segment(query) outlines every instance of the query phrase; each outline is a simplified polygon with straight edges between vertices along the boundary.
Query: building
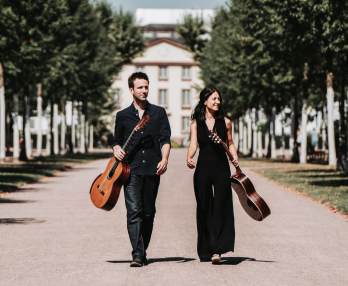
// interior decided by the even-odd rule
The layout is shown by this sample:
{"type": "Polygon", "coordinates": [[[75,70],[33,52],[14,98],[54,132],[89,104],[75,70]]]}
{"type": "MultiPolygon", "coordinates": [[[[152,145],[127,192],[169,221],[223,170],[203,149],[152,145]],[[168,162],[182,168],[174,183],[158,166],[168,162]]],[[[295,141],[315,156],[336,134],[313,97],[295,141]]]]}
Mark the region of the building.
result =
{"type": "Polygon", "coordinates": [[[193,53],[185,46],[176,31],[177,24],[181,22],[184,16],[188,14],[195,15],[200,15],[205,19],[210,19],[213,15],[213,10],[204,10],[156,9],[138,9],[136,12],[136,20],[139,26],[142,27],[146,41],[146,46],[143,53],[134,58],[132,63],[124,66],[112,85],[112,90],[114,94],[118,109],[116,111],[124,108],[131,104],[132,100],[128,87],[127,80],[130,74],[136,71],[144,71],[149,77],[150,81],[149,102],[165,107],[166,108],[172,131],[172,139],[179,144],[186,144],[189,136],[190,116],[194,107],[198,100],[200,89],[204,86],[200,78],[200,69],[197,62],[194,59],[193,53]]]}

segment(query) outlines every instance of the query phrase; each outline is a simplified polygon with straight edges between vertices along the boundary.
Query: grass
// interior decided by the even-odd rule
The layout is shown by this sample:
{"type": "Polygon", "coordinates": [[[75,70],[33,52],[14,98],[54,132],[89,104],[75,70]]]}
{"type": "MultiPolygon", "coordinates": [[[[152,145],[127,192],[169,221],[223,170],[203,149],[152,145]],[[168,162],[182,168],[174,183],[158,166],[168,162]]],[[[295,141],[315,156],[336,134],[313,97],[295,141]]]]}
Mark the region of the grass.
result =
{"type": "Polygon", "coordinates": [[[0,193],[13,192],[18,191],[24,184],[36,182],[43,177],[47,177],[54,176],[56,172],[70,170],[74,164],[78,164],[98,159],[107,158],[112,154],[109,152],[94,152],[96,153],[82,154],[70,154],[58,156],[40,157],[34,159],[26,162],[0,163],[0,193]]]}
{"type": "Polygon", "coordinates": [[[328,206],[334,210],[342,213],[346,215],[348,214],[348,177],[342,173],[324,165],[308,164],[303,165],[291,163],[276,162],[260,160],[243,160],[242,165],[243,167],[247,167],[256,172],[287,187],[303,194],[307,195],[317,201],[328,206]]]}

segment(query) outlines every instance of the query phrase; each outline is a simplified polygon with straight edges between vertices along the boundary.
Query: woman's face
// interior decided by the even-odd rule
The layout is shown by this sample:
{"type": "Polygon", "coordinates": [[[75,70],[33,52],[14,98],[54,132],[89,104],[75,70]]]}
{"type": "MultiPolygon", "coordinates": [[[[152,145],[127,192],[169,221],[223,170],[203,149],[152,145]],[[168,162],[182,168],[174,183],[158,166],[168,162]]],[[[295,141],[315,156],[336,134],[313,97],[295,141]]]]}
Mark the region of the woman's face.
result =
{"type": "Polygon", "coordinates": [[[210,109],[212,111],[218,111],[220,109],[221,101],[219,94],[215,90],[215,92],[211,94],[205,102],[204,105],[205,103],[206,108],[210,109]]]}

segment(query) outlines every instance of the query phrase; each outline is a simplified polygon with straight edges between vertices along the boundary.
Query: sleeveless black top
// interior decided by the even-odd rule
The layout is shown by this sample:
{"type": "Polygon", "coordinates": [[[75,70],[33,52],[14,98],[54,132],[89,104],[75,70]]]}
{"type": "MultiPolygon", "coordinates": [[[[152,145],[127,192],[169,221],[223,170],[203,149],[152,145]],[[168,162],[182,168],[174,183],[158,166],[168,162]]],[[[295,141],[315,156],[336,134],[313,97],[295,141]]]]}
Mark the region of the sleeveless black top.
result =
{"type": "MultiPolygon", "coordinates": [[[[209,137],[209,130],[207,126],[205,121],[201,122],[202,121],[197,121],[197,138],[199,146],[199,154],[198,158],[197,165],[204,165],[201,167],[207,167],[207,164],[210,164],[215,167],[219,168],[228,168],[229,170],[229,165],[227,157],[225,151],[221,145],[213,142],[209,137]]],[[[215,119],[215,123],[213,129],[221,139],[223,142],[227,143],[227,130],[225,121],[222,117],[221,119],[215,119]]]]}

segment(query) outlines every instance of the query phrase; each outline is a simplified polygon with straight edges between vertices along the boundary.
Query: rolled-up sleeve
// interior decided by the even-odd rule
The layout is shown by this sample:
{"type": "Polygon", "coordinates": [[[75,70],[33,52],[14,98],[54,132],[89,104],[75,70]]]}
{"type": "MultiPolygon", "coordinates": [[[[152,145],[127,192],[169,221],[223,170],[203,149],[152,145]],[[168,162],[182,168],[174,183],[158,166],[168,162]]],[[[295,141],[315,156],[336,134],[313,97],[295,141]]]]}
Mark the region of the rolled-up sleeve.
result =
{"type": "Polygon", "coordinates": [[[120,120],[120,116],[118,112],[116,115],[115,123],[114,138],[113,142],[113,146],[118,145],[122,146],[123,142],[123,129],[122,124],[120,120]]]}
{"type": "Polygon", "coordinates": [[[159,139],[160,147],[161,149],[164,144],[171,144],[170,140],[171,132],[170,126],[169,122],[168,117],[164,108],[161,108],[160,122],[160,134],[159,139]]]}

